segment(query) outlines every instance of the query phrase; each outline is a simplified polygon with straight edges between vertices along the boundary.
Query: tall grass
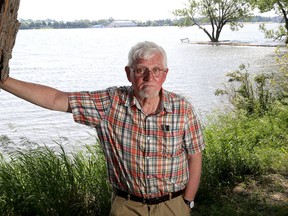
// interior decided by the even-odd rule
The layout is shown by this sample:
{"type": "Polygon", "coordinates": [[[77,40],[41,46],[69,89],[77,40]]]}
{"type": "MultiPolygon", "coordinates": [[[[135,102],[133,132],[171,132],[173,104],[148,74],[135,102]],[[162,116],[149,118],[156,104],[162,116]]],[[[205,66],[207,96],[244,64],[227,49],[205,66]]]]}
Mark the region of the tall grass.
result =
{"type": "Polygon", "coordinates": [[[64,148],[60,145],[60,151],[55,151],[47,147],[40,148],[26,152],[19,152],[11,156],[9,161],[2,159],[0,163],[0,215],[27,215],[31,216],[36,215],[46,216],[57,215],[108,215],[110,207],[110,188],[107,179],[104,157],[98,145],[86,146],[86,150],[70,155],[65,152],[64,148]]]}

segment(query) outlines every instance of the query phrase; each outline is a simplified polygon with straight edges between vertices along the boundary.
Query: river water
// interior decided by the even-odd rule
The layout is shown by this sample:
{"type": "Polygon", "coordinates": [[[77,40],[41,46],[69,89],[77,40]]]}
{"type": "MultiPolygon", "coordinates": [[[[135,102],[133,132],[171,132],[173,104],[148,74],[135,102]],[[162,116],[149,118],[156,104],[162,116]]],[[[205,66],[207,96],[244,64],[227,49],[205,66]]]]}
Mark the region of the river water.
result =
{"type": "MultiPolygon", "coordinates": [[[[70,29],[50,30],[23,30],[19,31],[10,64],[11,71],[10,76],[22,80],[44,84],[66,91],[91,90],[101,89],[113,86],[129,85],[125,75],[124,68],[127,62],[127,54],[131,46],[140,41],[147,40],[153,41],[161,45],[167,51],[169,72],[164,88],[185,95],[191,99],[199,116],[203,118],[214,109],[222,105],[220,99],[214,95],[215,90],[222,87],[222,83],[226,80],[225,74],[238,68],[240,64],[250,64],[249,72],[254,73],[272,69],[275,47],[241,46],[216,46],[181,43],[181,39],[188,38],[192,41],[208,41],[208,37],[201,30],[196,27],[181,28],[175,27],[136,27],[133,28],[70,29]]],[[[13,142],[17,145],[25,140],[53,146],[59,143],[76,146],[95,142],[95,133],[93,129],[74,123],[72,115],[43,109],[15,97],[1,90],[0,95],[0,136],[6,135],[13,142]]],[[[220,39],[257,44],[272,44],[273,42],[265,39],[263,35],[258,29],[258,24],[247,24],[239,32],[233,32],[227,27],[223,31],[220,39]]],[[[276,24],[270,24],[273,28],[276,24]]]]}

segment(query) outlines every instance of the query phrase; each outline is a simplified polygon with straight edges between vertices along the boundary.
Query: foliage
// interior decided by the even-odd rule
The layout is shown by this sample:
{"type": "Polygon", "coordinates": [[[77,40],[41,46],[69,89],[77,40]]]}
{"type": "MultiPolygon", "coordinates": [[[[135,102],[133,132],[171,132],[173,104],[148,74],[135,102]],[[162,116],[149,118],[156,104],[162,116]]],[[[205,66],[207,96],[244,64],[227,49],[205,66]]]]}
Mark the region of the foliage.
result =
{"type": "Polygon", "coordinates": [[[254,114],[261,115],[268,111],[271,107],[276,98],[273,83],[274,85],[273,78],[274,76],[270,74],[259,74],[252,79],[251,78],[246,66],[242,64],[239,67],[239,69],[227,74],[228,80],[228,85],[224,83],[224,89],[220,89],[216,90],[215,95],[226,95],[229,101],[233,106],[237,110],[244,110],[248,116],[254,114]]]}
{"type": "Polygon", "coordinates": [[[96,21],[84,20],[72,21],[68,22],[52,20],[53,19],[39,20],[34,21],[36,20],[27,19],[29,20],[20,19],[21,24],[20,29],[34,29],[49,28],[58,29],[81,28],[88,28],[96,25],[101,26],[105,26],[109,24],[109,20],[100,20],[96,21]]]}
{"type": "Polygon", "coordinates": [[[185,8],[179,9],[173,11],[174,15],[179,16],[184,18],[182,23],[179,25],[186,26],[195,25],[202,29],[212,42],[218,42],[222,30],[225,25],[229,23],[232,30],[238,30],[239,27],[243,28],[243,24],[238,21],[250,17],[251,17],[250,6],[248,2],[244,0],[198,0],[189,0],[189,3],[185,5],[185,8]],[[204,17],[204,22],[211,24],[211,31],[207,30],[199,21],[198,17],[204,17]]]}
{"type": "Polygon", "coordinates": [[[239,66],[239,69],[227,74],[228,79],[228,83],[224,84],[224,89],[217,89],[215,93],[217,95],[225,95],[230,103],[236,111],[239,110],[244,110],[247,115],[256,115],[260,116],[267,112],[269,112],[274,105],[279,102],[284,105],[288,105],[288,56],[287,48],[277,48],[276,53],[277,54],[276,63],[278,67],[278,73],[262,73],[258,74],[252,79],[247,67],[243,64],[239,66]]]}
{"type": "Polygon", "coordinates": [[[267,38],[272,38],[276,40],[285,40],[286,45],[288,42],[288,4],[287,0],[250,0],[251,3],[253,7],[257,7],[260,11],[261,12],[275,11],[278,14],[283,18],[284,26],[280,25],[278,29],[279,30],[268,30],[264,24],[260,24],[260,30],[262,30],[267,38]]]}
{"type": "Polygon", "coordinates": [[[288,84],[287,86],[288,80],[288,56],[287,49],[285,50],[277,49],[276,53],[278,54],[278,59],[277,57],[276,61],[279,67],[279,73],[277,77],[276,76],[276,81],[278,84],[278,86],[279,98],[282,103],[288,105],[288,84]]]}
{"type": "MultiPolygon", "coordinates": [[[[288,111],[287,106],[280,103],[275,103],[270,111],[260,116],[252,116],[240,111],[221,113],[217,116],[216,113],[211,118],[208,125],[205,127],[204,134],[206,144],[206,148],[203,155],[203,165],[202,178],[196,202],[199,206],[199,210],[196,208],[200,215],[231,215],[229,214],[244,215],[249,212],[249,215],[271,215],[271,213],[279,212],[279,215],[286,215],[280,212],[287,212],[287,206],[284,201],[273,205],[268,203],[264,198],[257,198],[258,193],[249,196],[246,192],[241,196],[236,197],[232,190],[236,185],[254,178],[258,178],[264,175],[270,175],[274,172],[287,177],[288,172],[288,111]]],[[[270,188],[271,193],[278,191],[270,188]]]]}
{"type": "Polygon", "coordinates": [[[260,117],[251,117],[242,112],[219,115],[216,121],[211,122],[205,129],[205,136],[207,147],[204,153],[203,169],[204,187],[209,188],[224,185],[242,180],[247,175],[255,175],[262,174],[269,171],[280,171],[287,172],[288,162],[288,111],[286,106],[279,104],[273,108],[273,112],[267,113],[260,117]]]}
{"type": "Polygon", "coordinates": [[[203,160],[203,179],[200,194],[211,195],[210,190],[221,189],[226,185],[232,185],[243,180],[248,176],[253,176],[268,173],[275,173],[280,172],[287,176],[288,170],[288,121],[287,96],[287,71],[288,54],[281,53],[278,59],[280,73],[271,75],[267,74],[258,74],[252,80],[245,65],[241,65],[238,70],[228,74],[228,84],[224,85],[224,90],[217,90],[216,94],[225,94],[234,108],[213,117],[205,128],[205,136],[207,147],[204,153],[203,160]]]}
{"type": "Polygon", "coordinates": [[[75,215],[108,215],[110,203],[110,189],[108,184],[104,157],[98,145],[86,147],[86,151],[70,155],[65,152],[64,148],[60,144],[60,151],[59,153],[47,147],[40,147],[34,150],[31,149],[27,152],[19,152],[11,155],[9,161],[2,159],[0,162],[0,215],[27,215],[31,216],[36,215],[50,216],[75,215]]]}
{"type": "Polygon", "coordinates": [[[264,32],[265,38],[272,39],[275,41],[277,40],[280,41],[286,41],[287,44],[287,30],[284,26],[280,25],[277,29],[268,29],[264,23],[261,23],[259,26],[260,31],[264,32]]]}

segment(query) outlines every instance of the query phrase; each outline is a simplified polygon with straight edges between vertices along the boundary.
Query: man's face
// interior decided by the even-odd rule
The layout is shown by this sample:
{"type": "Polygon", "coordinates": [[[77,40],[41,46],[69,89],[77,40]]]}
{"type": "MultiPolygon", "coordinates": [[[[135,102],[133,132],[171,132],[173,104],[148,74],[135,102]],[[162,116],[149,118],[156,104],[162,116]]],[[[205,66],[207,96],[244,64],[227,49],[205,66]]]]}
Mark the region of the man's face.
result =
{"type": "Polygon", "coordinates": [[[154,98],[158,96],[163,84],[166,79],[167,74],[169,69],[165,68],[164,69],[163,59],[161,55],[162,54],[156,53],[150,58],[146,60],[139,60],[135,66],[132,69],[128,67],[125,68],[128,80],[132,83],[133,88],[135,96],[140,98],[141,99],[149,99],[154,98]],[[153,70],[155,70],[159,69],[161,70],[157,73],[153,74],[153,70]],[[139,72],[139,68],[140,69],[140,73],[137,72],[137,68],[139,72]],[[142,68],[142,72],[141,74],[141,70],[142,68]]]}

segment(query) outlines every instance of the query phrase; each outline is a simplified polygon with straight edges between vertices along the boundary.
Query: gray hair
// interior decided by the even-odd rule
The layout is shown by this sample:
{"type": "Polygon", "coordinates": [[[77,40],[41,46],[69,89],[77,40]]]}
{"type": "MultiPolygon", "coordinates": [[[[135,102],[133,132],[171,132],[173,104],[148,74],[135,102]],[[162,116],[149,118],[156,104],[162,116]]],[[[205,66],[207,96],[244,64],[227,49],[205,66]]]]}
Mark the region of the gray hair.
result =
{"type": "Polygon", "coordinates": [[[128,54],[128,65],[126,66],[133,67],[139,60],[144,59],[144,60],[148,59],[154,55],[154,54],[159,53],[162,55],[163,59],[163,63],[165,68],[167,67],[167,56],[165,50],[160,46],[153,42],[145,41],[144,42],[140,42],[133,46],[130,50],[128,54]]]}

